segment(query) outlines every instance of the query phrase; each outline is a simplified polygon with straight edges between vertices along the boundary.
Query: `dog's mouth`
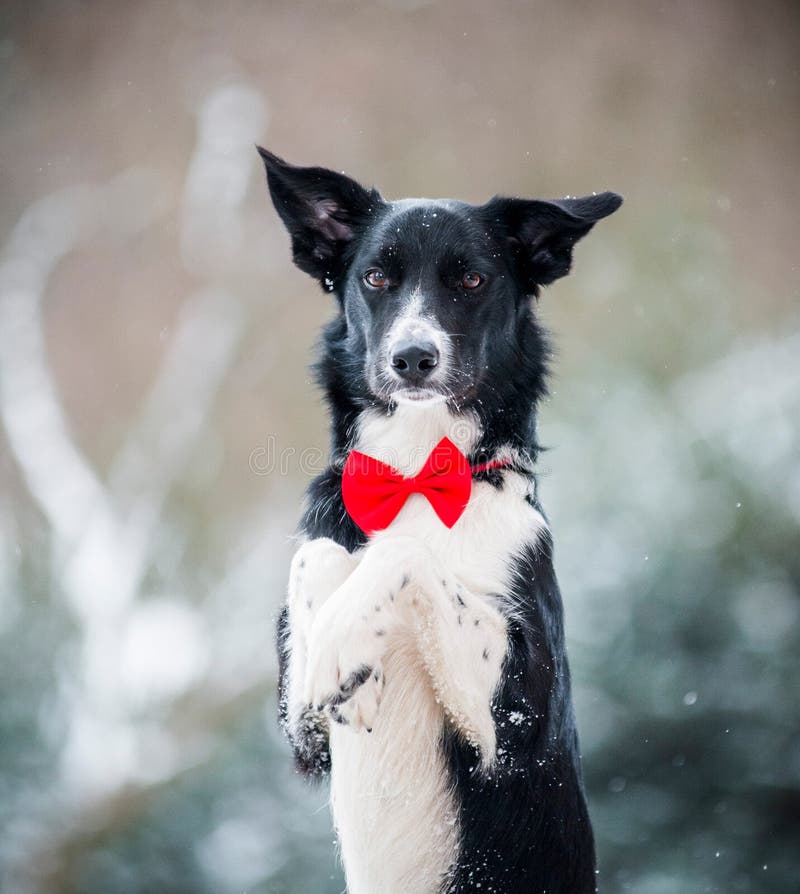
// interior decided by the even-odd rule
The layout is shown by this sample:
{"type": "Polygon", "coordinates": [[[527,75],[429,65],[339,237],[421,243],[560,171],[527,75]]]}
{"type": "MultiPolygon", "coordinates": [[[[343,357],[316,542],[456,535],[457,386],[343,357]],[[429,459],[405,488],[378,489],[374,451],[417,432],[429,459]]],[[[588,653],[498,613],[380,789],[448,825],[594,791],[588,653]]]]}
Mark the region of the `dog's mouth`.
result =
{"type": "Polygon", "coordinates": [[[414,387],[407,387],[394,390],[391,395],[391,400],[396,403],[430,404],[443,402],[448,398],[443,392],[434,388],[414,387]]]}
{"type": "Polygon", "coordinates": [[[392,377],[371,372],[368,377],[368,386],[374,397],[387,406],[395,406],[399,404],[430,405],[447,401],[453,395],[449,388],[438,382],[416,384],[392,381],[392,377]]]}
{"type": "Polygon", "coordinates": [[[475,391],[475,384],[466,374],[446,379],[440,376],[432,377],[431,381],[416,383],[398,381],[396,377],[388,375],[386,371],[373,370],[368,373],[367,382],[373,397],[383,404],[391,407],[399,404],[421,406],[432,406],[436,404],[446,403],[458,411],[475,391]]]}

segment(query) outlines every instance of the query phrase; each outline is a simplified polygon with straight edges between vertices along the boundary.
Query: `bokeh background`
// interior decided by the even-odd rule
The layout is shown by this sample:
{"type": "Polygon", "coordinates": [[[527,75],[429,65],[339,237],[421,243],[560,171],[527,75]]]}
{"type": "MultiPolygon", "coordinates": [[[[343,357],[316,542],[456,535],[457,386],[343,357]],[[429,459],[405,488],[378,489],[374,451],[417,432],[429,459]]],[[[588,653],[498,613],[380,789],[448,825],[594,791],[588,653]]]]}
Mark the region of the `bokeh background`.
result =
{"type": "Polygon", "coordinates": [[[324,413],[307,373],[316,331],[332,311],[331,301],[290,264],[288,241],[267,198],[253,143],[257,140],[296,163],[328,165],[379,186],[387,197],[450,195],[481,202],[495,193],[548,197],[610,188],[625,194],[627,204],[577,248],[574,275],[543,293],[539,308],[560,349],[551,400],[542,409],[542,494],[553,523],[603,893],[797,892],[800,821],[800,432],[800,174],[800,14],[791,0],[468,2],[385,0],[381,2],[31,2],[0,7],[0,889],[9,893],[340,894],[343,888],[324,792],[296,779],[276,725],[273,619],[282,596],[302,492],[327,445],[324,413]]]}

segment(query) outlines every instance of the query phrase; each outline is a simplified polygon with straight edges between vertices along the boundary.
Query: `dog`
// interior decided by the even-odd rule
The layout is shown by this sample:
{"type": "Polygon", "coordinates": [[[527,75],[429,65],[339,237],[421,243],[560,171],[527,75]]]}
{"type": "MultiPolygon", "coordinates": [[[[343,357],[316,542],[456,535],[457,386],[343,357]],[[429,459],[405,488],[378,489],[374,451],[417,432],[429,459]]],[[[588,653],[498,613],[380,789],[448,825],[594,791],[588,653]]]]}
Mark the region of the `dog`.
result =
{"type": "Polygon", "coordinates": [[[551,201],[496,197],[480,206],[452,200],[388,200],[331,169],[293,166],[260,146],[272,201],[290,236],[294,262],[335,299],[335,315],[323,330],[316,372],[331,414],[331,465],[310,484],[300,527],[303,539],[291,563],[288,598],[278,621],[280,719],[300,770],[311,777],[330,776],[332,812],[350,894],[586,894],[596,891],[594,842],[585,798],[564,637],[562,601],[554,572],[552,534],[537,495],[537,405],[545,394],[551,348],[534,308],[541,289],[570,271],[574,244],[623,202],[614,192],[551,201]]]}

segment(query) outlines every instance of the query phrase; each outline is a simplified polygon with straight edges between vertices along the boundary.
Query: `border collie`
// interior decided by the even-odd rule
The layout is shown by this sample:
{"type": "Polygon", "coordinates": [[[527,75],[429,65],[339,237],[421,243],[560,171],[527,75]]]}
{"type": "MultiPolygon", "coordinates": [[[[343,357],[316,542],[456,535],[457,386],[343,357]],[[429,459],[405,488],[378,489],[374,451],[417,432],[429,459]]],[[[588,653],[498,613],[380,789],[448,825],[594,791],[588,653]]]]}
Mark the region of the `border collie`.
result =
{"type": "Polygon", "coordinates": [[[564,638],[562,602],[554,572],[551,533],[536,492],[536,407],[545,393],[549,347],[533,306],[541,288],[569,272],[574,244],[622,203],[615,193],[547,201],[496,197],[480,206],[452,200],[384,200],[378,192],[323,167],[296,167],[260,148],[273,202],[291,237],[294,262],[335,297],[335,316],[324,329],[316,372],[332,415],[331,465],[310,484],[301,525],[303,540],[292,562],[287,601],[278,623],[281,720],[302,773],[330,777],[332,811],[350,894],[589,894],[596,890],[594,844],[584,793],[564,638]]]}

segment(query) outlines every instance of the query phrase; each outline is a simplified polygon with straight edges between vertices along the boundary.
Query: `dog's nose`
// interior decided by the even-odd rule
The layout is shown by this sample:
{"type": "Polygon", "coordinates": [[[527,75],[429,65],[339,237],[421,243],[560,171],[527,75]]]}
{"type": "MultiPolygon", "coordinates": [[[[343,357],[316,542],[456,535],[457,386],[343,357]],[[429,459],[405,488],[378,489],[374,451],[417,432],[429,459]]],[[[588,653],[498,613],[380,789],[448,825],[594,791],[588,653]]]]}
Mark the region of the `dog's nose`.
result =
{"type": "Polygon", "coordinates": [[[433,343],[428,341],[402,341],[395,345],[391,353],[391,365],[395,372],[403,379],[417,384],[425,380],[435,368],[439,361],[439,351],[433,343]]]}

